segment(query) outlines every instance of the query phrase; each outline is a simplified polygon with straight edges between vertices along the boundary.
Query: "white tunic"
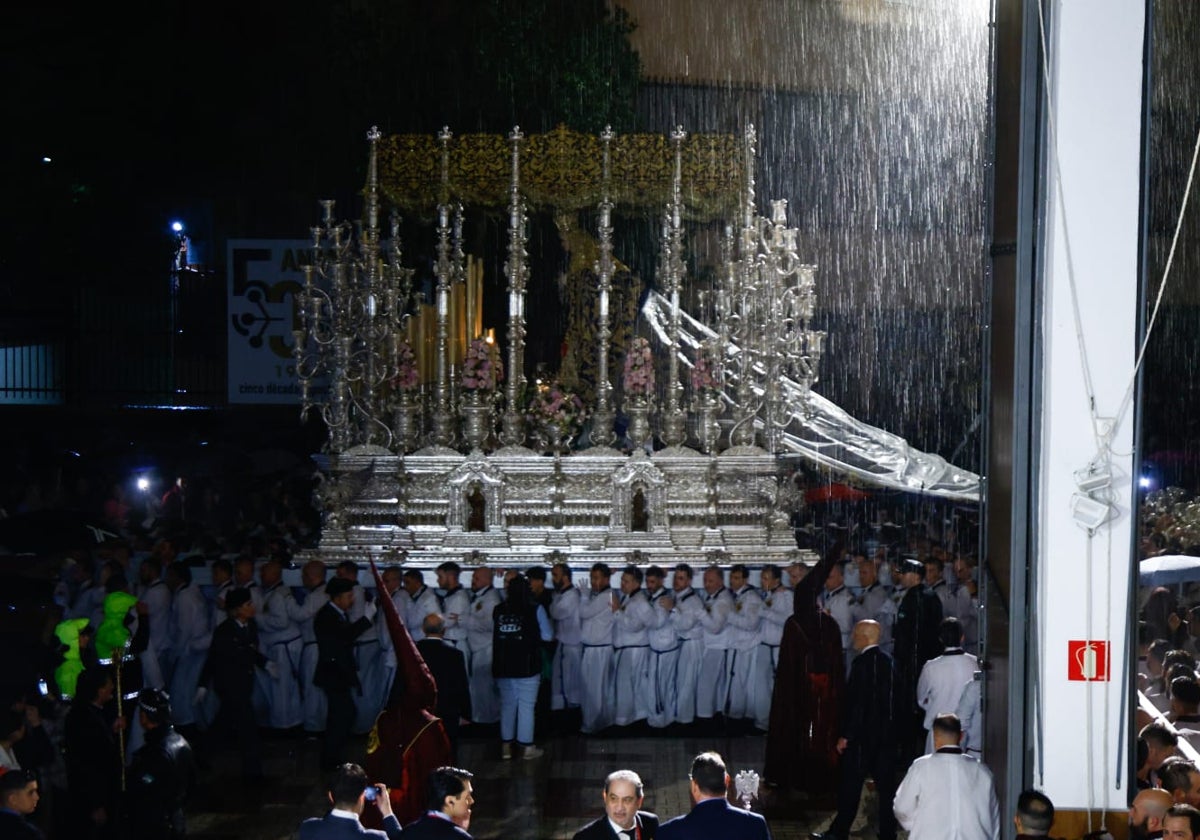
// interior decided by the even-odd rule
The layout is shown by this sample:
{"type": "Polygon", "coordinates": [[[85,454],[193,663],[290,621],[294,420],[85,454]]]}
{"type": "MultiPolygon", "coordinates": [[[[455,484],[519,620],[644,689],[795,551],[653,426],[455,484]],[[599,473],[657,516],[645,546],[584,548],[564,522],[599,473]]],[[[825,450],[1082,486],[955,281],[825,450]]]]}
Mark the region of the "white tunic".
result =
{"type": "Polygon", "coordinates": [[[728,617],[730,652],[728,663],[726,699],[723,711],[729,718],[740,719],[753,717],[757,704],[753,680],[757,650],[761,636],[760,630],[763,601],[755,588],[745,584],[734,596],[734,606],[728,617]]]}
{"type": "Polygon", "coordinates": [[[175,666],[169,691],[172,698],[172,722],[178,726],[195,724],[198,720],[197,709],[193,701],[211,640],[211,631],[208,607],[197,585],[190,583],[176,590],[172,604],[172,640],[175,666]]]}
{"type": "Polygon", "coordinates": [[[696,714],[696,699],[700,668],[703,657],[703,626],[700,618],[705,615],[704,600],[693,588],[673,591],[675,603],[670,615],[670,622],[677,634],[680,644],[676,675],[676,698],[674,718],[676,722],[688,724],[694,721],[696,714]]]}
{"type": "Polygon", "coordinates": [[[697,683],[696,706],[696,716],[702,718],[711,718],[715,713],[724,711],[728,685],[730,635],[727,616],[733,611],[733,597],[727,589],[723,587],[714,594],[704,594],[703,599],[704,612],[698,617],[703,630],[703,643],[704,651],[697,683]]]}
{"type": "Polygon", "coordinates": [[[564,589],[553,591],[549,614],[554,624],[555,637],[558,641],[552,665],[551,708],[556,710],[579,706],[582,701],[582,688],[580,670],[582,653],[579,614],[580,590],[572,585],[564,589]]]}
{"type": "Polygon", "coordinates": [[[302,647],[299,687],[302,697],[302,721],[306,732],[318,732],[324,730],[327,714],[326,694],[313,684],[318,658],[318,650],[313,624],[316,613],[329,601],[323,582],[314,589],[308,591],[301,604],[293,599],[291,605],[291,618],[296,623],[301,635],[302,647]]]}
{"type": "MultiPolygon", "coordinates": [[[[445,620],[445,627],[444,640],[463,651],[465,657],[467,648],[466,643],[467,632],[465,618],[470,609],[471,599],[469,591],[460,586],[453,590],[446,592],[439,598],[441,606],[441,612],[445,620]]],[[[424,633],[414,637],[414,641],[423,637],[424,633]]]]}
{"type": "Polygon", "coordinates": [[[493,586],[489,585],[481,589],[471,591],[471,601],[466,620],[468,669],[473,721],[480,723],[496,723],[499,719],[500,711],[498,690],[492,674],[493,646],[493,611],[502,598],[493,586]]]}
{"type": "MultiPolygon", "coordinates": [[[[935,717],[941,714],[952,714],[956,712],[963,689],[978,668],[977,657],[963,652],[961,648],[950,648],[942,655],[927,662],[922,669],[917,685],[917,702],[925,711],[924,725],[927,730],[931,729],[935,717]]],[[[932,752],[932,732],[927,737],[926,752],[932,752]]]]}
{"type": "Polygon", "coordinates": [[[851,639],[854,623],[854,618],[852,613],[853,599],[851,592],[847,587],[841,586],[831,591],[826,591],[823,601],[823,610],[829,614],[836,622],[841,630],[842,640],[842,647],[845,654],[847,673],[854,654],[851,639]]]}
{"type": "Polygon", "coordinates": [[[139,655],[143,668],[143,686],[167,690],[172,664],[173,647],[170,638],[171,593],[165,582],[160,579],[153,582],[141,593],[140,600],[147,605],[146,619],[149,625],[147,648],[139,655]]]}
{"type": "Polygon", "coordinates": [[[598,591],[590,590],[582,594],[579,609],[582,651],[581,662],[581,679],[583,690],[581,706],[581,732],[595,734],[613,723],[615,702],[611,681],[613,653],[613,589],[606,588],[598,591]]]}
{"type": "Polygon", "coordinates": [[[441,606],[435,592],[424,584],[416,593],[410,594],[409,601],[406,605],[406,612],[404,616],[405,623],[410,635],[414,641],[424,638],[423,623],[427,615],[441,612],[441,606]]]}
{"type": "Polygon", "coordinates": [[[259,691],[266,701],[267,713],[265,723],[275,729],[289,729],[303,722],[303,705],[298,686],[299,682],[303,643],[299,627],[292,617],[294,598],[290,588],[280,582],[265,590],[262,610],[257,617],[260,647],[267,659],[275,663],[277,672],[274,678],[261,669],[256,669],[256,679],[259,691]]]}
{"type": "Polygon", "coordinates": [[[762,591],[763,606],[761,612],[761,639],[755,665],[755,686],[754,690],[755,704],[753,714],[756,727],[765,731],[768,727],[775,675],[778,664],[779,648],[784,625],[793,613],[794,596],[793,591],[781,585],[772,590],[762,591]]]}
{"type": "Polygon", "coordinates": [[[647,592],[652,609],[652,622],[648,632],[650,654],[644,690],[646,694],[644,701],[647,711],[647,721],[650,726],[660,728],[669,725],[673,720],[676,697],[676,682],[680,643],[677,633],[670,620],[670,612],[663,606],[663,597],[672,594],[663,587],[652,593],[647,592]]]}
{"type": "Polygon", "coordinates": [[[654,611],[644,590],[640,589],[630,595],[620,594],[620,607],[613,614],[613,643],[614,723],[624,726],[646,718],[649,710],[646,704],[649,660],[649,629],[654,621],[654,611]]]}
{"type": "Polygon", "coordinates": [[[923,756],[914,761],[896,792],[893,805],[896,818],[909,833],[910,840],[999,840],[1000,830],[999,806],[990,770],[973,757],[954,751],[923,756]]]}

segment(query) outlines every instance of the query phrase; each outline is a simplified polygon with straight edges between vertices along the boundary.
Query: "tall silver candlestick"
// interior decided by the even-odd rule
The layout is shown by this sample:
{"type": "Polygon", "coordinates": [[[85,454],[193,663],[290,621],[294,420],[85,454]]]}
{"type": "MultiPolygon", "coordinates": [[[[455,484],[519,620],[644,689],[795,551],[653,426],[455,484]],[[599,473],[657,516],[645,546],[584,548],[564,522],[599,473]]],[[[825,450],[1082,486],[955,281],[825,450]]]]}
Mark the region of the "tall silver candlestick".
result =
{"type": "Polygon", "coordinates": [[[602,143],[602,193],[598,226],[599,244],[599,258],[595,267],[598,278],[599,309],[597,336],[598,342],[597,361],[596,403],[592,424],[591,439],[594,445],[609,446],[616,440],[613,428],[615,413],[611,400],[612,385],[609,380],[608,358],[611,335],[609,309],[612,277],[614,273],[611,214],[613,207],[610,197],[610,162],[611,144],[615,135],[610,126],[606,126],[600,136],[602,143]]]}
{"type": "Polygon", "coordinates": [[[435,272],[436,276],[436,345],[434,403],[431,419],[431,442],[438,446],[447,447],[452,445],[455,437],[453,425],[454,417],[449,399],[449,369],[448,322],[450,285],[453,268],[450,239],[449,152],[448,147],[452,134],[447,126],[437,133],[441,149],[441,183],[437,235],[435,272]]]}
{"type": "Polygon", "coordinates": [[[511,178],[510,189],[508,258],[505,265],[505,272],[508,282],[509,311],[508,330],[508,377],[506,383],[506,401],[502,424],[501,441],[508,446],[521,446],[525,439],[521,399],[524,393],[524,352],[525,330],[524,307],[527,280],[526,225],[524,203],[520,193],[520,147],[524,136],[517,125],[508,136],[511,146],[511,178]]]}
{"type": "Polygon", "coordinates": [[[671,303],[669,338],[668,379],[666,385],[666,403],[662,416],[661,438],[666,446],[680,446],[686,439],[686,413],[681,405],[683,388],[679,380],[680,292],[686,269],[683,254],[682,214],[682,144],[687,135],[680,125],[670,134],[674,155],[674,164],[671,199],[664,214],[662,256],[660,268],[664,275],[664,285],[671,303]]]}

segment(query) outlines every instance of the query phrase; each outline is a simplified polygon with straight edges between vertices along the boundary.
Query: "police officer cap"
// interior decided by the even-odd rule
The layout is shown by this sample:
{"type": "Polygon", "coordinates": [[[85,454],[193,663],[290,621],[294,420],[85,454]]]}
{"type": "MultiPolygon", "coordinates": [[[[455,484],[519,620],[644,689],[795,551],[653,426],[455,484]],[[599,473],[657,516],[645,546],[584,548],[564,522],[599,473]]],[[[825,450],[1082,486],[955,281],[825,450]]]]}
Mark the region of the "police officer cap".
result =
{"type": "Polygon", "coordinates": [[[899,560],[899,569],[902,574],[907,573],[914,573],[924,575],[924,566],[914,555],[902,555],[899,560]]]}
{"type": "Polygon", "coordinates": [[[251,595],[249,590],[245,588],[234,588],[227,593],[225,597],[225,607],[228,612],[236,609],[251,601],[251,595]]]}
{"type": "Polygon", "coordinates": [[[327,584],[325,590],[327,595],[331,598],[353,591],[354,587],[354,583],[344,578],[334,577],[327,584]]]}
{"type": "Polygon", "coordinates": [[[138,697],[138,708],[153,722],[160,725],[166,723],[170,720],[171,710],[169,695],[163,690],[152,688],[147,688],[140,691],[138,697]]]}

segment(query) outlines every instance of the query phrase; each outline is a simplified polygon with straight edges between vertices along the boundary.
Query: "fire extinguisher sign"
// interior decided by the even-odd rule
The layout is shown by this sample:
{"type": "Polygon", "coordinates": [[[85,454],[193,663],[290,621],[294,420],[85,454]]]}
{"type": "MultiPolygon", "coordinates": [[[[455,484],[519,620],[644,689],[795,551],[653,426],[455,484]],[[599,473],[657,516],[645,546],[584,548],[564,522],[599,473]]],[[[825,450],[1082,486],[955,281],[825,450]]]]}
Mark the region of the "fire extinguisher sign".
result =
{"type": "Polygon", "coordinates": [[[1084,640],[1069,640],[1068,645],[1068,679],[1072,681],[1109,681],[1109,645],[1108,641],[1084,640]]]}

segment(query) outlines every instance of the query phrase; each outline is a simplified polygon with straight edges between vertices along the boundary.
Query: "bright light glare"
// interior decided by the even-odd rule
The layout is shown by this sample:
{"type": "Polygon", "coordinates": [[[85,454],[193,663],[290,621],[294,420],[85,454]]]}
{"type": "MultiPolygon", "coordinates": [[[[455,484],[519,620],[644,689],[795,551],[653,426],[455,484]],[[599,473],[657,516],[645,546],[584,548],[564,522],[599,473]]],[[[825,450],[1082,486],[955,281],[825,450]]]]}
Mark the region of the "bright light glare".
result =
{"type": "Polygon", "coordinates": [[[1151,487],[1152,482],[1150,478],[1144,476],[1139,479],[1139,486],[1143,489],[1147,489],[1151,487]]]}
{"type": "Polygon", "coordinates": [[[52,162],[52,158],[48,156],[44,156],[42,159],[42,162],[48,164],[52,162]]]}
{"type": "Polygon", "coordinates": [[[138,478],[136,483],[137,487],[140,491],[144,492],[148,490],[150,485],[149,479],[145,477],[138,478]]]}
{"type": "Polygon", "coordinates": [[[171,225],[171,229],[178,234],[184,230],[184,226],[182,222],[178,221],[174,221],[171,225]]]}

